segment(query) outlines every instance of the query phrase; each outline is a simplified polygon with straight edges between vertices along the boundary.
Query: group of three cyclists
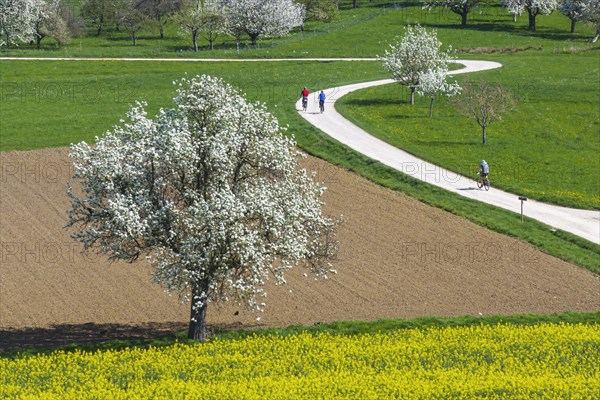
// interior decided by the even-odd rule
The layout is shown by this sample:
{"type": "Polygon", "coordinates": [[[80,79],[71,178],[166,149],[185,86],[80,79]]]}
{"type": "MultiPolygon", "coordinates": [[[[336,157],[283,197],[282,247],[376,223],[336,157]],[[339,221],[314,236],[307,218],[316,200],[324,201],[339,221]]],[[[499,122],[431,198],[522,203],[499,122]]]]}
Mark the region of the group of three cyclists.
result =
{"type": "MultiPolygon", "coordinates": [[[[480,183],[481,181],[480,189],[483,185],[485,181],[486,185],[486,190],[489,190],[489,180],[487,179],[489,172],[489,167],[486,161],[482,160],[479,166],[479,170],[478,174],[480,175],[480,183]]],[[[309,90],[305,86],[301,92],[302,102],[302,107],[305,112],[307,110],[308,102],[309,90]]],[[[325,112],[324,111],[324,104],[326,97],[322,89],[319,94],[319,105],[321,113],[325,112]]]]}

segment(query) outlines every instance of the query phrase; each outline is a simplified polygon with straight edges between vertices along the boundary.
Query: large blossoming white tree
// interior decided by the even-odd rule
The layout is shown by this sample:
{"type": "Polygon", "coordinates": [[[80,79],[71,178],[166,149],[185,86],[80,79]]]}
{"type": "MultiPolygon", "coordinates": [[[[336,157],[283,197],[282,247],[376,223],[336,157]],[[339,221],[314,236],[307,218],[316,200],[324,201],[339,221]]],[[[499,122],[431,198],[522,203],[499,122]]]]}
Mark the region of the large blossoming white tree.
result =
{"type": "Polygon", "coordinates": [[[39,0],[0,0],[0,35],[3,37],[0,41],[0,46],[5,45],[8,47],[19,42],[27,42],[33,39],[35,27],[34,27],[39,0]]]}
{"type": "Polygon", "coordinates": [[[557,9],[559,4],[559,0],[501,0],[509,12],[520,15],[526,10],[528,14],[528,23],[529,21],[528,29],[532,31],[536,31],[536,17],[539,15],[548,15],[552,13],[552,11],[557,9]]]}
{"type": "Polygon", "coordinates": [[[445,76],[448,70],[448,65],[452,60],[450,56],[450,50],[441,50],[442,43],[438,40],[436,30],[428,31],[417,24],[416,26],[407,26],[405,34],[399,42],[392,44],[386,50],[384,56],[380,57],[384,67],[392,74],[393,79],[410,89],[410,105],[414,104],[414,94],[419,87],[428,88],[422,92],[431,93],[430,88],[435,87],[441,90],[452,87],[440,84],[440,76],[445,76]],[[437,82],[425,82],[430,79],[437,82]]]}
{"type": "Polygon", "coordinates": [[[287,35],[292,29],[304,25],[305,10],[304,6],[292,0],[222,0],[227,9],[228,27],[230,33],[237,37],[238,41],[242,33],[247,34],[250,38],[253,45],[256,45],[258,37],[262,35],[277,36],[287,35]]]}
{"type": "Polygon", "coordinates": [[[283,284],[286,271],[300,262],[318,276],[326,276],[331,271],[329,262],[336,252],[333,220],[323,216],[321,196],[325,190],[306,171],[297,167],[298,152],[293,140],[283,135],[283,130],[264,105],[248,103],[235,89],[216,78],[204,76],[178,82],[178,94],[171,109],[163,109],[155,119],[149,119],[140,102],[127,113],[130,121],[108,133],[91,146],[83,142],[72,146],[75,172],[74,177],[81,185],[81,189],[68,188],[72,206],[69,212],[69,226],[77,229],[72,236],[88,249],[96,247],[112,259],[135,260],[145,255],[154,266],[154,279],[169,291],[182,293],[192,303],[188,337],[198,340],[206,339],[206,310],[209,302],[233,300],[260,309],[264,283],[270,277],[283,284]]]}

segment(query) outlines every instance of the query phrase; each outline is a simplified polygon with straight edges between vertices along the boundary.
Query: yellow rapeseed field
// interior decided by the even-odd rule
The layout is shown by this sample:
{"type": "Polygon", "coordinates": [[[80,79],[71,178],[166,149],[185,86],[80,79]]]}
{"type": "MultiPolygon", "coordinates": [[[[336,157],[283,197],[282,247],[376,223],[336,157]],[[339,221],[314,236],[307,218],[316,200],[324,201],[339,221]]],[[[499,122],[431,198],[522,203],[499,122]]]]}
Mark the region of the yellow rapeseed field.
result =
{"type": "Polygon", "coordinates": [[[56,353],[11,359],[0,359],[0,398],[7,399],[309,399],[378,399],[396,398],[435,399],[497,398],[600,399],[600,324],[542,324],[531,326],[500,324],[460,327],[412,329],[364,335],[300,334],[287,336],[259,335],[240,340],[213,340],[204,344],[190,345],[177,344],[170,347],[113,351],[56,353]]]}

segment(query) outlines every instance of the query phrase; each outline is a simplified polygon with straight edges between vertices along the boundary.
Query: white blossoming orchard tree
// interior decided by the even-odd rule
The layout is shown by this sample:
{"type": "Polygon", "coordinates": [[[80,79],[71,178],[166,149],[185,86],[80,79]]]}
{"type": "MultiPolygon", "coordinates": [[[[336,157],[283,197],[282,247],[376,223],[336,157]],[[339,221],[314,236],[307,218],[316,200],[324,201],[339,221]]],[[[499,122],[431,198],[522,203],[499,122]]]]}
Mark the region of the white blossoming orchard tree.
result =
{"type": "Polygon", "coordinates": [[[209,41],[209,46],[212,51],[214,42],[218,36],[226,31],[226,20],[222,3],[217,0],[185,0],[183,3],[183,10],[175,17],[183,34],[191,34],[193,43],[194,51],[198,51],[198,36],[204,31],[204,37],[209,41]]]}
{"type": "Polygon", "coordinates": [[[464,28],[467,26],[467,22],[468,14],[477,8],[478,4],[484,0],[439,0],[425,3],[423,7],[425,9],[431,9],[435,7],[443,7],[451,10],[452,12],[461,16],[461,27],[464,28]]]}
{"type": "Polygon", "coordinates": [[[575,33],[576,22],[580,21],[585,19],[586,13],[587,5],[592,0],[564,0],[560,3],[559,10],[560,12],[571,20],[570,32],[575,33]]]}
{"type": "Polygon", "coordinates": [[[252,45],[256,45],[259,35],[282,36],[288,34],[292,29],[304,25],[305,10],[304,6],[292,0],[223,0],[227,9],[228,31],[239,39],[241,33],[245,33],[250,37],[252,45]]]}
{"type": "Polygon", "coordinates": [[[600,0],[589,0],[586,5],[586,7],[583,20],[590,25],[595,29],[595,37],[591,40],[594,44],[600,37],[600,0]]]}
{"type": "Polygon", "coordinates": [[[149,119],[140,102],[128,112],[129,122],[96,140],[95,147],[83,142],[72,146],[71,156],[74,160],[74,179],[80,182],[81,189],[68,188],[71,205],[68,226],[77,230],[71,236],[82,243],[85,249],[97,248],[112,259],[135,260],[145,255],[154,267],[153,278],[171,292],[177,292],[192,303],[188,337],[197,340],[207,339],[206,312],[209,302],[232,300],[257,309],[262,309],[263,286],[270,276],[277,283],[285,283],[285,271],[300,263],[319,276],[325,277],[331,272],[330,263],[337,250],[334,234],[336,222],[322,214],[321,196],[325,190],[306,171],[297,167],[298,152],[292,139],[285,137],[275,118],[260,104],[249,104],[235,89],[216,78],[204,76],[180,80],[174,108],[161,110],[156,119],[149,119]]]}
{"type": "Polygon", "coordinates": [[[5,45],[9,47],[20,42],[28,42],[33,39],[35,19],[35,13],[37,9],[36,5],[39,0],[0,0],[0,36],[5,38],[0,40],[0,46],[5,45]]]}
{"type": "Polygon", "coordinates": [[[553,10],[557,9],[559,4],[559,0],[501,0],[509,12],[517,15],[521,15],[526,10],[528,14],[528,23],[529,21],[528,29],[532,31],[536,31],[536,17],[539,15],[547,15],[551,14],[553,10]]]}
{"type": "Polygon", "coordinates": [[[451,60],[450,53],[451,49],[444,51],[440,49],[442,44],[437,38],[437,34],[435,30],[430,32],[418,25],[414,26],[407,26],[406,31],[400,42],[390,45],[386,51],[384,56],[380,57],[384,67],[392,74],[393,79],[410,89],[410,105],[414,104],[414,94],[421,84],[424,77],[429,76],[429,72],[440,75],[443,71],[448,71],[448,64],[451,60]]]}
{"type": "Polygon", "coordinates": [[[429,70],[421,74],[419,79],[420,83],[416,91],[418,94],[430,97],[429,117],[432,118],[433,112],[433,107],[436,96],[440,95],[449,97],[460,93],[461,87],[457,82],[447,82],[447,76],[448,72],[447,67],[442,66],[437,70],[429,70]]]}

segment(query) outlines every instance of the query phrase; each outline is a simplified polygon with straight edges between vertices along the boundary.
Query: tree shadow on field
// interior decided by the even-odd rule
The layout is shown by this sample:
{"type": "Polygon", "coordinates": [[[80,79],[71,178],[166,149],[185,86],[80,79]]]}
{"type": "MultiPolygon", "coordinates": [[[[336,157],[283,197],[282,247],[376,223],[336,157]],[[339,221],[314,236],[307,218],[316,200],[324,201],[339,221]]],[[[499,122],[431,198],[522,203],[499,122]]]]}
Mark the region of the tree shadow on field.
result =
{"type": "Polygon", "coordinates": [[[93,323],[77,324],[63,324],[46,327],[6,328],[0,330],[0,352],[13,352],[31,349],[50,349],[62,347],[73,343],[82,344],[96,344],[113,340],[139,340],[154,339],[162,336],[173,335],[186,329],[187,325],[179,322],[170,322],[168,323],[148,323],[132,325],[120,324],[97,324],[93,323]]]}
{"type": "MultiPolygon", "coordinates": [[[[4,328],[0,330],[0,356],[13,353],[31,350],[37,351],[58,349],[71,345],[96,345],[107,342],[116,341],[133,341],[141,345],[148,344],[153,340],[164,338],[173,338],[179,333],[187,331],[187,323],[181,322],[151,322],[140,324],[97,324],[93,323],[77,324],[63,324],[46,327],[4,328]]],[[[208,325],[209,332],[221,332],[230,330],[253,329],[265,327],[259,324],[249,326],[238,323],[208,325]]],[[[108,343],[107,348],[119,347],[118,342],[113,345],[108,343]]]]}

